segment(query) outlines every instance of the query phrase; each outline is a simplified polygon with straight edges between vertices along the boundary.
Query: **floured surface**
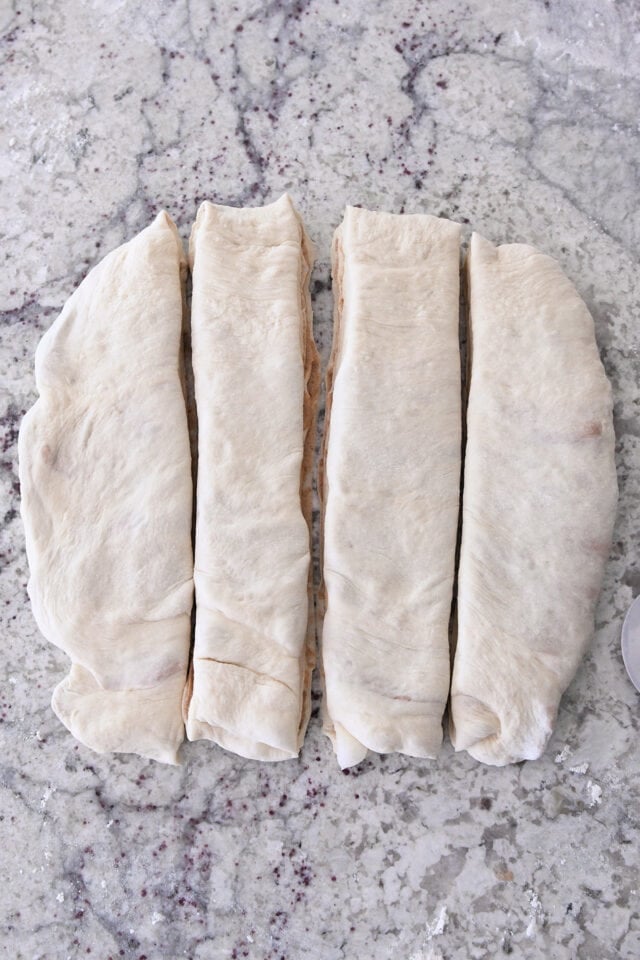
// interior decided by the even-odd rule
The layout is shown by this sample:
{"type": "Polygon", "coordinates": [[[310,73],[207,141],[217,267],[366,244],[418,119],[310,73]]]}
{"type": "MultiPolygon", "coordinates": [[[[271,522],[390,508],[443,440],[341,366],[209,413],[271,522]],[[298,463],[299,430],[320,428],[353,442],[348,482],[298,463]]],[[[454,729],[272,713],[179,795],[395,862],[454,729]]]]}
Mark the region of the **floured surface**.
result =
{"type": "Polygon", "coordinates": [[[433,758],[442,740],[442,716],[449,688],[449,625],[459,496],[461,422],[458,335],[459,225],[429,216],[400,216],[348,208],[334,242],[334,294],[336,305],[333,357],[328,382],[329,396],[323,483],[324,519],[323,571],[327,603],[322,635],[327,723],[341,766],[357,764],[370,750],[433,758]]]}
{"type": "Polygon", "coordinates": [[[22,423],[20,438],[20,479],[30,572],[29,591],[35,616],[42,633],[72,658],[72,670],[53,692],[53,709],[78,739],[99,752],[124,751],[174,763],[184,735],[180,707],[188,660],[193,566],[190,532],[192,495],[189,446],[181,374],[182,293],[180,276],[184,266],[181,242],[170,219],[162,212],[145,231],[107,256],[84,280],[40,343],[36,355],[36,381],[41,396],[22,423]]]}
{"type": "Polygon", "coordinates": [[[470,372],[461,546],[457,606],[458,634],[452,681],[452,737],[454,745],[486,763],[501,764],[539,757],[551,733],[560,697],[571,680],[591,638],[595,608],[610,547],[617,499],[611,390],[599,358],[592,318],[570,281],[554,260],[526,245],[495,246],[474,233],[467,264],[470,301],[470,372]]]}
{"type": "Polygon", "coordinates": [[[314,653],[314,638],[309,619],[309,479],[313,410],[317,380],[308,289],[311,249],[290,199],[286,196],[264,208],[235,209],[204,203],[192,233],[191,257],[193,265],[192,350],[198,420],[199,465],[196,522],[196,635],[190,683],[184,702],[189,739],[210,739],[244,756],[267,760],[287,759],[298,754],[310,712],[310,674],[314,653]]]}

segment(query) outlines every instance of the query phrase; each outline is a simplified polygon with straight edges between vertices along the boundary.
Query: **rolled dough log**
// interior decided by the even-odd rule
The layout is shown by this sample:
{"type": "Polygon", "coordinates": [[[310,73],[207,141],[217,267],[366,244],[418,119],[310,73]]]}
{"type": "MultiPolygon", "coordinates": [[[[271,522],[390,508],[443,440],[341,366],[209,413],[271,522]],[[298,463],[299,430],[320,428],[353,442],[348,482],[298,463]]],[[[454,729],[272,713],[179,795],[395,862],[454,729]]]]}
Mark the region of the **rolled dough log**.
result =
{"type": "Polygon", "coordinates": [[[391,215],[349,207],[335,236],[333,261],[335,312],[333,350],[327,382],[327,425],[325,431],[323,569],[326,608],[322,636],[325,683],[325,725],[343,768],[360,762],[370,750],[433,758],[442,742],[442,716],[449,690],[449,623],[451,608],[460,485],[461,410],[459,346],[459,225],[426,215],[391,215]]]}
{"type": "Polygon", "coordinates": [[[183,735],[181,701],[188,664],[193,583],[191,532],[192,492],[189,442],[181,378],[182,286],[186,265],[176,228],[164,211],[139,235],[107,256],[84,280],[41,341],[36,354],[36,382],[41,397],[23,419],[19,440],[20,480],[30,575],[29,590],[35,617],[43,634],[72,658],[71,672],[54,690],[52,708],[77,739],[98,752],[132,752],[174,764],[183,735]]]}
{"type": "Polygon", "coordinates": [[[461,553],[458,573],[457,640],[451,692],[451,736],[455,747],[488,764],[498,765],[540,757],[551,733],[560,698],[575,672],[592,633],[595,607],[610,546],[617,499],[611,390],[598,354],[592,317],[558,264],[528,245],[495,246],[474,233],[467,265],[470,296],[471,375],[468,402],[461,553]]]}
{"type": "Polygon", "coordinates": [[[193,276],[192,345],[198,424],[198,459],[195,580],[197,605],[193,662],[184,702],[188,739],[210,739],[242,756],[264,760],[284,760],[298,754],[310,712],[310,678],[316,651],[310,585],[310,472],[314,440],[313,427],[318,378],[308,286],[312,259],[311,245],[288,195],[263,208],[232,208],[204,202],[199,211],[190,242],[193,276]]]}

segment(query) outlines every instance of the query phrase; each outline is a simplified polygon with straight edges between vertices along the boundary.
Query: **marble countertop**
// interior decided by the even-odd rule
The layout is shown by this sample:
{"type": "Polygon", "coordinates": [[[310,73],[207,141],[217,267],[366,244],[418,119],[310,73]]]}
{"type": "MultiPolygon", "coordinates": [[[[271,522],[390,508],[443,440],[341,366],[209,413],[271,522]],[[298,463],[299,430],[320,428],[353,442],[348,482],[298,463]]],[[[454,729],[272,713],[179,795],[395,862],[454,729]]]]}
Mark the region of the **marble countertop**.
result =
{"type": "Polygon", "coordinates": [[[51,960],[86,957],[138,960],[298,960],[464,960],[499,957],[610,960],[640,957],[640,699],[624,674],[618,641],[624,610],[639,590],[640,475],[638,213],[640,10],[635,0],[429,0],[307,0],[237,1],[15,0],[0,7],[2,226],[0,400],[2,523],[1,531],[0,924],[7,957],[51,960]],[[240,760],[207,743],[187,744],[181,768],[165,767],[130,756],[101,757],[78,745],[52,715],[50,692],[66,670],[66,658],[37,633],[26,598],[27,573],[18,503],[16,439],[19,420],[34,400],[33,355],[37,341],[89,267],[167,207],[185,238],[201,199],[253,205],[274,199],[290,190],[319,249],[313,284],[317,337],[326,363],[331,333],[328,246],[345,204],[448,215],[498,241],[529,241],[558,258],[589,304],[616,399],[620,509],[592,650],[563,701],[555,734],[544,759],[502,769],[487,768],[445,746],[437,762],[378,756],[342,774],[315,715],[300,760],[271,766],[240,760]]]}

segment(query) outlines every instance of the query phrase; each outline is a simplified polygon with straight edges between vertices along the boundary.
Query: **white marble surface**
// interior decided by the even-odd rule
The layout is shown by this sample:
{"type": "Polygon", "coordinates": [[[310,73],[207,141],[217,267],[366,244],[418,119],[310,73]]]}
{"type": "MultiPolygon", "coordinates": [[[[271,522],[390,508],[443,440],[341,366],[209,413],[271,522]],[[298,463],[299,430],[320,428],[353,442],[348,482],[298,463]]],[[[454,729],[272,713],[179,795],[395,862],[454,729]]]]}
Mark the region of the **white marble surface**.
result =
{"type": "Polygon", "coordinates": [[[17,960],[73,958],[311,960],[464,960],[499,957],[613,960],[640,957],[639,874],[640,700],[623,673],[618,640],[623,612],[640,587],[639,412],[638,203],[640,9],[634,0],[385,0],[284,1],[17,0],[0,4],[2,226],[0,393],[2,522],[1,536],[0,919],[5,954],[17,960]],[[563,701],[556,733],[543,760],[503,769],[484,768],[446,745],[436,763],[385,756],[342,775],[314,717],[300,761],[271,766],[239,760],[204,742],[185,747],[183,767],[173,769],[127,757],[100,758],[75,743],[49,710],[50,691],[66,670],[65,658],[38,635],[27,604],[24,544],[17,508],[16,435],[19,419],[34,399],[32,358],[36,342],[83,275],[104,253],[137,231],[164,205],[186,235],[201,198],[237,204],[273,200],[286,188],[298,203],[320,252],[313,284],[317,335],[326,361],[330,338],[329,239],[347,201],[395,211],[425,211],[457,218],[496,241],[527,240],[558,257],[595,314],[599,341],[616,396],[620,510],[592,651],[563,701]]]}

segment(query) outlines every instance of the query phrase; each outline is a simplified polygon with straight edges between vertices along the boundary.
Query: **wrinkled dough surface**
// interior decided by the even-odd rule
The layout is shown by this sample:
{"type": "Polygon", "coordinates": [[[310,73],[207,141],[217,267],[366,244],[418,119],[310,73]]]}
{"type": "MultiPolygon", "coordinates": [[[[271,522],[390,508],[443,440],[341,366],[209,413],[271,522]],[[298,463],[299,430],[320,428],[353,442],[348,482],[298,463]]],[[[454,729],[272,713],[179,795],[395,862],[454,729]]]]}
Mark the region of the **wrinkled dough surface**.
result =
{"type": "Polygon", "coordinates": [[[499,765],[540,756],[551,734],[560,698],[575,672],[592,633],[595,607],[610,546],[617,497],[611,391],[597,351],[592,317],[558,264],[528,245],[495,246],[474,233],[467,265],[470,297],[471,376],[468,403],[461,553],[458,576],[458,632],[451,691],[452,739],[455,747],[486,763],[499,765]]]}
{"type": "Polygon", "coordinates": [[[195,576],[197,605],[193,665],[184,706],[189,739],[208,738],[243,756],[265,760],[281,760],[297,756],[308,720],[315,641],[310,608],[310,473],[313,439],[313,419],[317,388],[317,356],[312,338],[308,285],[312,253],[303,226],[287,195],[263,208],[234,209],[205,202],[200,209],[190,242],[193,274],[192,349],[198,422],[198,461],[195,576]]]}
{"type": "Polygon", "coordinates": [[[189,443],[181,378],[182,276],[186,267],[177,230],[164,212],[142,233],[106,257],[84,280],[40,343],[36,355],[36,380],[40,397],[22,423],[19,442],[20,477],[30,576],[29,591],[36,620],[44,635],[68,654],[74,666],[53,694],[53,709],[78,739],[99,752],[124,751],[175,763],[183,734],[181,702],[188,662],[193,584],[191,529],[192,490],[189,443]]]}
{"type": "Polygon", "coordinates": [[[328,393],[322,490],[324,502],[323,571],[326,608],[322,643],[325,684],[325,725],[343,768],[359,762],[371,750],[383,753],[395,751],[419,757],[434,757],[442,740],[442,716],[449,689],[449,630],[459,497],[461,425],[458,329],[459,267],[459,225],[424,215],[401,216],[349,208],[334,240],[333,270],[335,306],[334,342],[327,382],[328,393]]]}

